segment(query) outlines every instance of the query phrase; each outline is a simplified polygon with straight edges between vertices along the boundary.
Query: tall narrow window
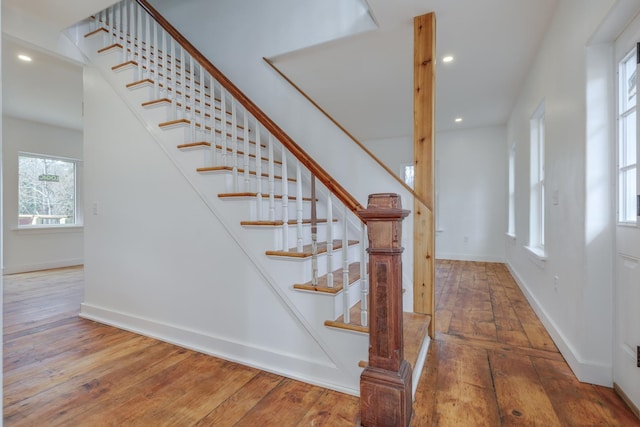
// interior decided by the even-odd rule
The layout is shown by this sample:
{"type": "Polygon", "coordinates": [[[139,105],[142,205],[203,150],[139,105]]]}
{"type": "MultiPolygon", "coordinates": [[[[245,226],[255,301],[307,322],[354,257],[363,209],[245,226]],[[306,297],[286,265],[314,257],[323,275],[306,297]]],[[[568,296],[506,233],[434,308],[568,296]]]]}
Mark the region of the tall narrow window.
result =
{"type": "Polygon", "coordinates": [[[530,224],[529,247],[536,252],[540,254],[544,254],[545,237],[545,109],[543,101],[534,113],[530,121],[530,138],[531,154],[530,158],[531,162],[530,168],[531,174],[530,201],[530,224]]]}
{"type": "Polygon", "coordinates": [[[508,225],[507,234],[515,238],[515,159],[516,149],[515,144],[512,144],[509,150],[508,165],[508,225]]]}
{"type": "Polygon", "coordinates": [[[60,225],[77,224],[76,208],[76,160],[63,159],[29,154],[21,154],[18,156],[19,184],[18,198],[19,204],[19,226],[35,226],[60,225]]]}
{"type": "Polygon", "coordinates": [[[636,93],[637,81],[635,49],[626,55],[619,65],[618,82],[618,121],[619,125],[618,138],[618,219],[619,223],[635,224],[637,220],[636,203],[636,173],[637,168],[636,141],[636,93]]]}

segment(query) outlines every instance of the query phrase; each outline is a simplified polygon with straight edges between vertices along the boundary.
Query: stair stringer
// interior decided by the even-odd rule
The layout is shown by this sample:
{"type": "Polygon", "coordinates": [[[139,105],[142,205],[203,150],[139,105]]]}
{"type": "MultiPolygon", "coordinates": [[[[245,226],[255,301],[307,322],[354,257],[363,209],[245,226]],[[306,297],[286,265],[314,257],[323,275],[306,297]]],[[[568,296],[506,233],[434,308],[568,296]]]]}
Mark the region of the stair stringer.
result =
{"type": "MultiPolygon", "coordinates": [[[[202,181],[212,177],[204,177],[194,172],[195,168],[185,170],[177,161],[170,148],[157,126],[144,121],[142,111],[134,104],[127,103],[127,108],[158,144],[215,218],[245,255],[260,276],[307,335],[318,345],[328,362],[305,363],[287,355],[274,354],[265,365],[244,354],[235,354],[229,349],[221,352],[216,349],[217,345],[234,341],[211,336],[205,331],[198,331],[159,319],[139,318],[134,314],[125,311],[86,302],[81,310],[83,316],[115,325],[229,359],[234,360],[316,384],[357,395],[360,370],[357,366],[357,361],[367,357],[368,337],[360,334],[355,337],[351,334],[332,331],[322,326],[323,321],[329,319],[334,309],[333,304],[323,304],[330,306],[329,310],[324,309],[316,296],[293,291],[290,287],[294,280],[286,276],[286,282],[266,266],[264,252],[255,249],[247,237],[247,233],[239,224],[237,215],[231,222],[224,213],[223,203],[215,195],[215,191],[205,190],[202,181]],[[291,364],[300,367],[302,372],[290,369],[291,364]],[[304,373],[305,369],[322,373],[304,373]]],[[[130,98],[127,90],[112,82],[111,71],[98,66],[100,77],[110,84],[112,90],[122,100],[130,98]]],[[[247,345],[245,350],[267,354],[267,350],[247,345]]],[[[91,273],[91,261],[88,261],[88,273],[91,273]]],[[[276,271],[283,272],[283,267],[279,265],[276,271]]],[[[87,74],[93,73],[89,67],[87,74]]]]}

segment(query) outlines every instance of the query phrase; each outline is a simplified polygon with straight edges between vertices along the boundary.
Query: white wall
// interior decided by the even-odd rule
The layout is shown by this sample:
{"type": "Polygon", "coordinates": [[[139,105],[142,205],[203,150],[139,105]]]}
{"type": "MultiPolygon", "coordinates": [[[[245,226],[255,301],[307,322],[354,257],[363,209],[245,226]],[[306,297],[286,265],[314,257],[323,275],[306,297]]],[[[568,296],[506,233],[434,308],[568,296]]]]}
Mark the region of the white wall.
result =
{"type": "Polygon", "coordinates": [[[506,129],[501,126],[436,133],[436,147],[438,200],[439,206],[436,212],[439,216],[437,223],[436,258],[494,262],[504,262],[504,234],[506,230],[506,195],[507,178],[505,149],[506,145],[506,129]]]}
{"type": "Polygon", "coordinates": [[[609,102],[605,91],[605,97],[587,100],[587,89],[592,80],[607,75],[606,67],[613,67],[613,63],[602,66],[601,61],[610,59],[605,48],[604,52],[595,52],[599,69],[593,67],[593,57],[587,57],[589,41],[615,1],[563,0],[559,4],[553,21],[527,77],[508,122],[507,142],[516,145],[516,181],[515,239],[507,241],[507,262],[517,280],[566,359],[580,380],[611,386],[611,326],[611,264],[607,258],[592,259],[601,251],[602,244],[612,249],[609,208],[610,193],[590,194],[594,186],[593,176],[603,172],[606,181],[609,156],[600,159],[603,169],[586,171],[586,164],[596,160],[610,137],[593,133],[594,115],[588,123],[586,114],[595,102],[609,102]],[[545,205],[546,237],[545,248],[548,258],[544,261],[530,255],[523,247],[528,243],[529,221],[529,119],[543,99],[546,107],[545,205]],[[598,249],[586,243],[594,226],[604,231],[604,238],[598,249]],[[602,214],[592,211],[586,216],[586,208],[598,208],[602,214]],[[596,284],[590,277],[599,277],[596,284]]]}
{"type": "MultiPolygon", "coordinates": [[[[436,258],[477,261],[503,262],[505,258],[504,235],[506,228],[505,196],[507,176],[505,150],[506,144],[506,128],[501,126],[436,133],[436,159],[438,167],[437,176],[438,197],[436,211],[437,216],[436,245],[436,258]]],[[[413,136],[370,140],[362,143],[395,173],[400,174],[402,165],[413,163],[413,136]]]]}
{"type": "Polygon", "coordinates": [[[413,135],[405,136],[391,138],[385,138],[361,141],[364,146],[376,157],[386,165],[392,171],[397,175],[402,178],[403,166],[407,164],[413,164],[413,135]]]}
{"type": "MultiPolygon", "coordinates": [[[[3,226],[4,248],[3,270],[5,274],[82,264],[83,260],[83,231],[81,227],[54,229],[18,230],[18,152],[25,152],[78,159],[82,159],[82,132],[4,116],[2,129],[3,147],[3,226]]],[[[82,168],[80,164],[78,196],[82,195],[82,168]]]]}

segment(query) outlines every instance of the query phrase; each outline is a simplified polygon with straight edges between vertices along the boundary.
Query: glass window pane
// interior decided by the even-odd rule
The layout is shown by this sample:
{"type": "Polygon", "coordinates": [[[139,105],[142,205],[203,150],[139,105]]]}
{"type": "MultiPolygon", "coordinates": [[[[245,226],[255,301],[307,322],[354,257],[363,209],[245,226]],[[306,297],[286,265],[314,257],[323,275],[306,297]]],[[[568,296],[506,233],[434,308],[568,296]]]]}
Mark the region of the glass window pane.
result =
{"type": "Polygon", "coordinates": [[[620,167],[623,167],[635,164],[637,160],[636,157],[636,114],[635,110],[633,112],[622,118],[620,141],[620,167]]]}
{"type": "Polygon", "coordinates": [[[76,223],[76,195],[75,162],[51,158],[27,156],[19,156],[19,225],[37,225],[72,224],[76,223]]]}
{"type": "Polygon", "coordinates": [[[628,170],[621,172],[620,181],[620,221],[625,222],[636,222],[636,169],[633,168],[628,170]]]}
{"type": "Polygon", "coordinates": [[[631,55],[625,62],[623,66],[624,81],[623,82],[622,98],[623,110],[626,110],[636,105],[636,91],[637,83],[635,55],[631,55]]]}

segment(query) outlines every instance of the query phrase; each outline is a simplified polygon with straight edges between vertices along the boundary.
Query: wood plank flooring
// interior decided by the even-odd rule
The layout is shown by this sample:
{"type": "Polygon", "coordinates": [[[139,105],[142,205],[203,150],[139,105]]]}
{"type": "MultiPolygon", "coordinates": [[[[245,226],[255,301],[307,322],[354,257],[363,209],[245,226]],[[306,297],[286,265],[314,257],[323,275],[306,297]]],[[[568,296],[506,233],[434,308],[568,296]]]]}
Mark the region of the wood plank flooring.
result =
{"type": "MultiPolygon", "coordinates": [[[[101,425],[170,426],[352,426],[358,423],[358,399],[353,397],[218,359],[77,317],[82,296],[83,274],[81,267],[4,276],[4,422],[6,426],[92,426],[101,425]]],[[[504,266],[500,264],[437,261],[437,337],[432,343],[416,396],[412,426],[538,425],[543,426],[640,426],[639,422],[611,389],[578,383],[504,266]]]]}

